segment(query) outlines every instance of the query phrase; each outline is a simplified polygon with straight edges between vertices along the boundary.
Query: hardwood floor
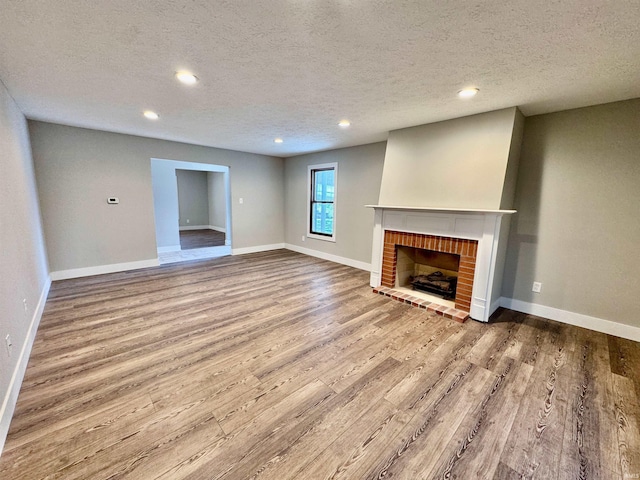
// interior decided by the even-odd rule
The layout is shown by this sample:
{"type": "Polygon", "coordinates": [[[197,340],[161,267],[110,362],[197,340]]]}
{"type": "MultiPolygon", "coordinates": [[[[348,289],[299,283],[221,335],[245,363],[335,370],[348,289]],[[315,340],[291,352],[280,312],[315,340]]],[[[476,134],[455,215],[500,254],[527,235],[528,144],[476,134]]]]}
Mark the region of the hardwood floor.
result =
{"type": "Polygon", "coordinates": [[[188,230],[180,231],[180,243],[183,250],[221,246],[225,245],[225,233],[203,228],[202,230],[188,230]]]}
{"type": "Polygon", "coordinates": [[[287,251],[275,251],[71,280],[54,282],[34,346],[0,465],[0,479],[19,479],[397,479],[627,479],[640,477],[640,344],[503,309],[489,325],[468,321],[463,325],[372,293],[366,272],[287,251]]]}

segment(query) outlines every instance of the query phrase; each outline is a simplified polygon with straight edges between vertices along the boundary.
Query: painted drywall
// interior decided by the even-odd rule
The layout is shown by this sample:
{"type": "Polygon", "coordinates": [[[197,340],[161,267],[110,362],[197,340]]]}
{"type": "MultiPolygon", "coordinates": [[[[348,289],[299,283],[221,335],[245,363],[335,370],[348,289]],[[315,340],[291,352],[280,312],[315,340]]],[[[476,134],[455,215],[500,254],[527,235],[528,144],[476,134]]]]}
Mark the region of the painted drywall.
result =
{"type": "MultiPolygon", "coordinates": [[[[525,118],[520,111],[516,109],[514,121],[513,130],[509,152],[508,159],[500,204],[500,209],[512,210],[514,206],[522,142],[524,131],[525,118]]],[[[509,235],[512,217],[511,215],[504,215],[501,220],[500,227],[498,234],[498,247],[496,259],[496,265],[493,278],[490,302],[491,310],[494,311],[498,306],[503,295],[502,288],[504,280],[504,272],[506,261],[509,235]]]]}
{"type": "Polygon", "coordinates": [[[176,172],[178,193],[179,215],[179,227],[204,226],[208,226],[209,222],[209,210],[208,191],[207,172],[177,169],[176,172]]]}
{"type": "Polygon", "coordinates": [[[379,205],[460,208],[499,209],[501,205],[507,168],[516,118],[519,114],[516,107],[425,125],[398,130],[389,133],[379,200],[379,205]]]}
{"type": "MultiPolygon", "coordinates": [[[[515,198],[515,194],[517,183],[517,178],[521,153],[521,149],[524,131],[525,116],[517,109],[516,109],[510,147],[501,200],[500,205],[500,209],[513,209],[515,198]]],[[[506,232],[508,235],[508,227],[506,232]]]]}
{"type": "Polygon", "coordinates": [[[518,211],[512,220],[502,295],[513,299],[638,327],[640,322],[637,312],[637,297],[640,290],[640,256],[637,251],[640,243],[640,222],[638,216],[640,201],[640,99],[526,118],[517,187],[515,207],[518,211]],[[542,282],[542,291],[538,294],[531,292],[533,281],[542,282]]]}
{"type": "Polygon", "coordinates": [[[233,248],[243,248],[282,243],[284,235],[283,203],[284,199],[283,159],[161,140],[32,121],[29,125],[47,248],[51,270],[55,271],[132,262],[157,258],[156,246],[150,158],[158,158],[229,166],[232,197],[233,248]],[[107,196],[119,196],[120,205],[106,205],[107,196]]]}
{"type": "Polygon", "coordinates": [[[0,177],[0,382],[0,453],[4,444],[31,348],[49,285],[49,278],[30,146],[26,120],[0,81],[0,163],[2,170],[0,177]],[[11,340],[11,357],[7,353],[6,342],[7,334],[11,340]]]}
{"type": "Polygon", "coordinates": [[[156,239],[157,247],[159,251],[163,251],[180,250],[178,190],[176,176],[176,167],[170,162],[151,158],[152,189],[154,206],[154,212],[156,239]]]}
{"type": "Polygon", "coordinates": [[[377,203],[379,193],[385,150],[385,142],[287,158],[285,162],[285,219],[285,240],[287,244],[360,262],[370,263],[373,231],[373,210],[364,206],[377,203]],[[337,206],[335,227],[336,231],[336,241],[332,242],[307,238],[304,243],[301,238],[307,233],[307,165],[338,162],[337,206]]]}
{"type": "Polygon", "coordinates": [[[209,205],[209,225],[219,231],[226,232],[226,206],[225,191],[224,174],[216,172],[207,172],[207,182],[209,205]]]}

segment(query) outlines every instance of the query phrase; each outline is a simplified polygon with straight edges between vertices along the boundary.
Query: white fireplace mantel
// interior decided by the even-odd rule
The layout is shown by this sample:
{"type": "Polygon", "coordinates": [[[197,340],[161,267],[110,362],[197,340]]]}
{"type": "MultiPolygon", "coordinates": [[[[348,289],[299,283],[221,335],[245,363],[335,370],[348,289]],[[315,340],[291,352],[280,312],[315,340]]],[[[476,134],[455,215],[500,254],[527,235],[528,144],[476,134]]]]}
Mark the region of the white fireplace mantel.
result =
{"type": "Polygon", "coordinates": [[[502,210],[480,209],[462,209],[454,208],[432,207],[399,206],[375,205],[364,205],[368,208],[390,210],[418,211],[427,212],[464,213],[478,213],[499,214],[503,215],[516,213],[516,210],[502,210]]]}
{"type": "Polygon", "coordinates": [[[502,278],[509,228],[509,215],[517,211],[512,210],[458,209],[449,208],[373,205],[365,205],[375,210],[370,285],[375,288],[380,286],[381,278],[384,232],[388,230],[430,235],[478,240],[478,249],[473,287],[470,317],[476,320],[487,322],[491,314],[497,309],[501,291],[502,278]]]}

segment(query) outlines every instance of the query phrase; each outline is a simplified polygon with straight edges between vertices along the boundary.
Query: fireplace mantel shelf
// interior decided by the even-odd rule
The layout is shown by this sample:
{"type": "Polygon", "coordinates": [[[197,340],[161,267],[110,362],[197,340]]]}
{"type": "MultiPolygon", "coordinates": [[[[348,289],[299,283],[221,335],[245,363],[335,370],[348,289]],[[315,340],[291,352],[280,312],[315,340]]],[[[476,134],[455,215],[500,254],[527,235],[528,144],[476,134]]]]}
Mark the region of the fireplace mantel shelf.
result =
{"type": "Polygon", "coordinates": [[[498,214],[504,215],[507,214],[512,214],[516,213],[516,210],[500,210],[478,209],[465,209],[455,208],[433,207],[400,206],[376,205],[364,205],[368,208],[394,210],[417,211],[432,212],[445,212],[450,213],[454,212],[463,213],[475,213],[498,214]]]}

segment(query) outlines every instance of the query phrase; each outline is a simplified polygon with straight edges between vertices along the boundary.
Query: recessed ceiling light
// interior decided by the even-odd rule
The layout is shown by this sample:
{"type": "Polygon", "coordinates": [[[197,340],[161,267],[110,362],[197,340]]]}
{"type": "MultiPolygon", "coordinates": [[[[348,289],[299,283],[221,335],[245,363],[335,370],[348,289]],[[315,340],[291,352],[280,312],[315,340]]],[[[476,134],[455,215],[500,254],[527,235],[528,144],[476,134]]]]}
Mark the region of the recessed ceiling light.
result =
{"type": "Polygon", "coordinates": [[[338,124],[340,127],[345,128],[350,126],[351,124],[351,122],[349,120],[343,119],[338,124]]]}
{"type": "Polygon", "coordinates": [[[475,96],[478,93],[479,89],[474,87],[475,88],[466,88],[458,92],[458,96],[461,98],[471,98],[475,96]]]}
{"type": "Polygon", "coordinates": [[[159,116],[156,112],[149,110],[147,110],[143,112],[143,115],[148,119],[152,120],[156,120],[160,117],[159,116]]]}
{"type": "Polygon", "coordinates": [[[283,143],[283,139],[281,138],[275,138],[274,141],[276,143],[283,143]]]}
{"type": "Polygon", "coordinates": [[[183,83],[189,85],[194,85],[198,80],[196,76],[191,73],[187,71],[178,71],[175,75],[178,80],[183,83]]]}

